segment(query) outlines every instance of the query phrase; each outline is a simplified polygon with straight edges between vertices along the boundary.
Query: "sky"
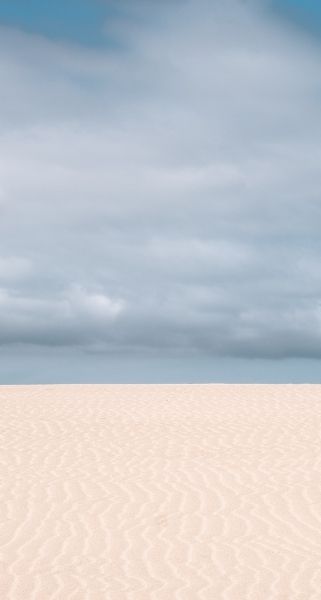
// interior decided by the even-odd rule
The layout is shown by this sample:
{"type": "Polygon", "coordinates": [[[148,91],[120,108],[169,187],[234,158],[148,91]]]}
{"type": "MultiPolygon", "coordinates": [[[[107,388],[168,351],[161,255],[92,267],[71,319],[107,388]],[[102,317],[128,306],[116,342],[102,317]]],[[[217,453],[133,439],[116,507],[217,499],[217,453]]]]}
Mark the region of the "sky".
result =
{"type": "Polygon", "coordinates": [[[49,4],[39,0],[0,0],[0,383],[259,382],[321,382],[321,75],[321,5],[313,0],[182,0],[148,1],[60,0],[49,4]]]}

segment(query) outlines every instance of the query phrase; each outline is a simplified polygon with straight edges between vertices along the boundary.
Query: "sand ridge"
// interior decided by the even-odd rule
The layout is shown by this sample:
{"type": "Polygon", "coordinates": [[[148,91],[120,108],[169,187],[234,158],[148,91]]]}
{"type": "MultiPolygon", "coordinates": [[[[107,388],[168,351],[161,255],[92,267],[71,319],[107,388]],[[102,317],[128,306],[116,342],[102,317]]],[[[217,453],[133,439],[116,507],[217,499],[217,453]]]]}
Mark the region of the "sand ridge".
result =
{"type": "Polygon", "coordinates": [[[1,454],[0,459],[1,503],[0,534],[0,599],[8,600],[321,600],[321,385],[92,385],[0,386],[1,454]]]}

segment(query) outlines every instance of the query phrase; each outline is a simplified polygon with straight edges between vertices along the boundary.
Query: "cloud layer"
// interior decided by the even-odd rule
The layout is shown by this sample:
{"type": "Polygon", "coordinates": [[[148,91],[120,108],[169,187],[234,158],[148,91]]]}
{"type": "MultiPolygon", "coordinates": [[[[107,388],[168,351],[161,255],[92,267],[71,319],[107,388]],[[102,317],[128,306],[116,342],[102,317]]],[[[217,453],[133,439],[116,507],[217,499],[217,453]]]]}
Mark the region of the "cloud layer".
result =
{"type": "Polygon", "coordinates": [[[3,27],[0,39],[0,62],[3,91],[0,98],[0,237],[0,344],[4,347],[16,344],[78,348],[93,353],[139,354],[153,356],[321,357],[321,265],[320,261],[321,191],[320,162],[321,154],[320,83],[321,47],[276,19],[263,3],[187,1],[164,3],[144,14],[145,3],[135,3],[135,10],[107,25],[119,42],[115,48],[91,49],[52,41],[3,27]]]}

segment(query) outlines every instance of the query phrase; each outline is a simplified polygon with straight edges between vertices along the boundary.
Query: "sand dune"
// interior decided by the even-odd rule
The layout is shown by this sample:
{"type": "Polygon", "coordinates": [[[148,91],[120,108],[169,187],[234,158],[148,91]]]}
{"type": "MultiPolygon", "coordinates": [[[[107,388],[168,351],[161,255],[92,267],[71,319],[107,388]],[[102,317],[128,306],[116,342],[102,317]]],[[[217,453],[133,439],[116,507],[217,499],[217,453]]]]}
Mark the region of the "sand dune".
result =
{"type": "Polygon", "coordinates": [[[127,386],[97,385],[63,386],[44,386],[0,387],[1,429],[1,466],[0,599],[8,600],[321,600],[321,385],[135,385],[127,386]]]}

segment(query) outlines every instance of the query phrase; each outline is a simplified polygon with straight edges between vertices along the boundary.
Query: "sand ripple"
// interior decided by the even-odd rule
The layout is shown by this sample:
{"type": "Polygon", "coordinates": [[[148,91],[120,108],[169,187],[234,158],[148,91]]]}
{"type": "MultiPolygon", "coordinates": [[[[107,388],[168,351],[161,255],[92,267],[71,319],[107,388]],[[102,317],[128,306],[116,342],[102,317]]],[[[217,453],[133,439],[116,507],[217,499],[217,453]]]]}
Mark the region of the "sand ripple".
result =
{"type": "Polygon", "coordinates": [[[0,388],[1,439],[0,599],[7,600],[321,600],[321,386],[313,385],[191,385],[81,386],[29,386],[0,388]]]}

